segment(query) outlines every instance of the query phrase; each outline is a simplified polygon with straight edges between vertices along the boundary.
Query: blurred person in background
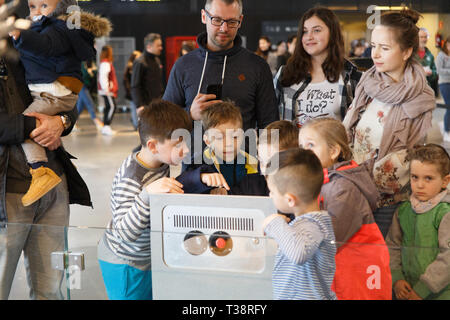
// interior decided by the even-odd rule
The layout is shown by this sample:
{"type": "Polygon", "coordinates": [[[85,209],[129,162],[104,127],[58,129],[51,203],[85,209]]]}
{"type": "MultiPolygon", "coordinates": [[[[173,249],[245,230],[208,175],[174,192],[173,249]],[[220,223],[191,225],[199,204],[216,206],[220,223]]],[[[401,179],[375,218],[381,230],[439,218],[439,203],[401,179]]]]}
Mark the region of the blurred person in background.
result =
{"type": "Polygon", "coordinates": [[[117,108],[116,100],[118,92],[118,84],[116,75],[115,70],[113,64],[113,51],[112,46],[106,45],[101,49],[100,60],[100,65],[98,75],[98,91],[104,102],[105,107],[104,110],[104,125],[101,132],[103,135],[112,136],[117,132],[111,129],[111,123],[113,119],[115,112],[117,108]]]}
{"type": "Polygon", "coordinates": [[[437,85],[438,76],[433,54],[431,52],[426,46],[428,40],[430,36],[428,30],[425,28],[419,28],[419,48],[417,53],[415,56],[417,60],[421,63],[424,68],[427,77],[427,81],[430,86],[435,92],[437,97],[438,91],[437,85]]]}
{"type": "Polygon", "coordinates": [[[437,72],[439,76],[439,89],[446,105],[447,106],[443,124],[440,129],[443,131],[443,137],[445,142],[450,142],[450,113],[449,109],[450,105],[450,36],[445,39],[444,45],[441,51],[437,54],[436,62],[437,72]]]}
{"type": "Polygon", "coordinates": [[[125,89],[125,97],[127,101],[129,101],[130,110],[131,114],[131,121],[135,131],[136,129],[137,131],[138,123],[137,108],[132,99],[131,90],[131,83],[133,64],[136,59],[140,57],[141,53],[140,51],[136,50],[130,55],[130,56],[128,60],[127,65],[124,72],[123,84],[125,89]]]}
{"type": "Polygon", "coordinates": [[[287,50],[284,55],[279,55],[277,58],[277,65],[276,69],[278,72],[279,68],[283,65],[286,65],[289,58],[293,55],[296,45],[297,39],[297,35],[291,35],[287,40],[286,44],[287,46],[287,50]]]}
{"type": "Polygon", "coordinates": [[[134,61],[131,80],[131,91],[132,99],[138,110],[138,114],[142,111],[143,107],[150,104],[152,100],[161,98],[164,93],[164,89],[165,85],[163,79],[163,66],[160,58],[163,48],[161,35],[156,33],[149,33],[144,39],[144,47],[145,49],[142,55],[134,61]]]}

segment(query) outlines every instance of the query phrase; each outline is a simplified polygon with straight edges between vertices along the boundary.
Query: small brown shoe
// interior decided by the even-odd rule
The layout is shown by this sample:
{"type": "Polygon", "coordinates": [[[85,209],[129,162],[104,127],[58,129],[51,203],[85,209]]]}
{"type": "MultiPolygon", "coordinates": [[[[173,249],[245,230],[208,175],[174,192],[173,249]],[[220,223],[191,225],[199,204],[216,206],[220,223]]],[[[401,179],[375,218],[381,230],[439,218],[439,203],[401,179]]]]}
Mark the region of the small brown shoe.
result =
{"type": "Polygon", "coordinates": [[[52,170],[46,167],[41,167],[37,169],[30,169],[30,174],[32,175],[32,179],[30,187],[26,194],[22,198],[22,202],[24,206],[28,206],[32,204],[41,198],[52,189],[58,185],[62,181],[58,175],[52,170]]]}

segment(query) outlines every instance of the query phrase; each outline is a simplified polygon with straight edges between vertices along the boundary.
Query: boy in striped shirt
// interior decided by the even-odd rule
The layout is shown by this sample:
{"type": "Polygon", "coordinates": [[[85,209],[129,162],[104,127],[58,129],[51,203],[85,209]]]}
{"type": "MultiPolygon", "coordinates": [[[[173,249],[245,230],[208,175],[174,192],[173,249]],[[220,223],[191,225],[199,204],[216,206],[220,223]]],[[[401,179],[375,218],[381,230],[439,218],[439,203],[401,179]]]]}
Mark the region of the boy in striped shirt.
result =
{"type": "Polygon", "coordinates": [[[181,110],[179,106],[172,103],[160,100],[156,100],[147,107],[140,116],[139,125],[139,133],[141,145],[141,150],[132,153],[122,164],[116,175],[112,186],[111,201],[112,218],[98,246],[98,257],[108,297],[112,300],[148,300],[152,298],[150,237],[150,216],[149,193],[183,193],[183,185],[173,178],[169,178],[170,165],[179,165],[189,150],[182,138],[171,138],[174,131],[178,129],[191,130],[192,124],[187,114],[181,110]]]}
{"type": "Polygon", "coordinates": [[[267,180],[270,196],[278,210],[284,214],[273,214],[264,220],[263,229],[266,235],[272,237],[278,244],[279,248],[276,254],[272,280],[274,300],[335,300],[336,296],[331,287],[335,271],[335,238],[331,218],[326,211],[320,211],[318,200],[323,181],[323,170],[320,162],[313,152],[298,148],[287,150],[274,155],[271,159],[272,164],[278,156],[278,171],[268,175],[267,180]],[[295,214],[295,219],[291,221],[285,214],[295,214]]]}

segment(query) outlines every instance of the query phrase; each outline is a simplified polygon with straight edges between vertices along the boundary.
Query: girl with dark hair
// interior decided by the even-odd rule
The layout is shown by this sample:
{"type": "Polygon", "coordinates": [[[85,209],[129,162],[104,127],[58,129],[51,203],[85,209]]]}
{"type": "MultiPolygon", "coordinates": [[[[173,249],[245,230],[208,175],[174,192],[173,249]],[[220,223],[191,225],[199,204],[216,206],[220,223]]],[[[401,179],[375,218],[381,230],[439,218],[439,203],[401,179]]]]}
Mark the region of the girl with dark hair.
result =
{"type": "Polygon", "coordinates": [[[294,121],[300,127],[309,119],[327,116],[342,120],[353,99],[354,91],[360,78],[361,74],[353,64],[344,58],[344,43],[338,19],[332,11],[323,7],[317,7],[309,10],[303,15],[300,21],[297,36],[298,41],[293,55],[289,59],[286,66],[279,69],[274,81],[281,119],[294,121]]]}
{"type": "Polygon", "coordinates": [[[409,163],[407,156],[407,149],[418,143],[424,142],[427,132],[431,128],[432,120],[432,112],[436,105],[433,90],[429,87],[423,67],[413,58],[419,46],[418,28],[416,24],[420,16],[415,10],[405,10],[400,12],[390,12],[381,16],[380,23],[372,31],[371,44],[374,66],[363,75],[356,89],[355,98],[352,105],[343,122],[349,134],[349,139],[353,149],[354,158],[357,163],[368,162],[373,173],[375,182],[382,197],[379,207],[374,213],[374,217],[384,237],[387,233],[397,204],[404,199],[408,190],[408,177],[409,163]]]}
{"type": "Polygon", "coordinates": [[[107,135],[111,136],[115,134],[115,131],[112,130],[110,126],[116,109],[116,103],[115,99],[117,98],[118,90],[118,84],[115,71],[113,64],[113,50],[111,46],[106,45],[101,49],[100,60],[98,85],[99,91],[99,95],[103,97],[104,102],[105,106],[104,111],[104,125],[101,132],[103,135],[107,135]]]}

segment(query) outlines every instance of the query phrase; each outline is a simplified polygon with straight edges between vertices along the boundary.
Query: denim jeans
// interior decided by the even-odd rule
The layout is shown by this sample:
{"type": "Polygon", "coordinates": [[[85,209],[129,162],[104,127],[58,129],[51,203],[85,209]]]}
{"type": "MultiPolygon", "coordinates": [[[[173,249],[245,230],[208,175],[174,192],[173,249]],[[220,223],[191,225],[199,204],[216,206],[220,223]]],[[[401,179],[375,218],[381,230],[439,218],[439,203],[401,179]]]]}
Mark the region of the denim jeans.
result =
{"type": "Polygon", "coordinates": [[[131,121],[134,128],[137,129],[138,127],[138,123],[137,108],[134,102],[130,100],[130,104],[131,121]]]}
{"type": "Polygon", "coordinates": [[[24,207],[21,202],[23,194],[11,193],[6,193],[6,206],[8,222],[7,226],[0,229],[0,300],[8,299],[21,253],[24,252],[24,261],[31,299],[46,300],[60,300],[64,298],[61,291],[61,286],[63,278],[63,271],[56,270],[51,267],[51,252],[64,251],[65,228],[69,223],[69,202],[67,185],[65,175],[61,176],[62,182],[38,201],[28,207],[24,207]]]}
{"type": "Polygon", "coordinates": [[[78,113],[79,116],[85,107],[88,111],[92,120],[96,119],[95,106],[95,104],[88,90],[84,85],[78,96],[78,100],[76,105],[78,113]]]}
{"type": "Polygon", "coordinates": [[[446,132],[450,132],[450,109],[449,111],[450,105],[450,83],[441,83],[439,86],[440,91],[446,105],[446,112],[444,116],[444,127],[446,132]]]}

